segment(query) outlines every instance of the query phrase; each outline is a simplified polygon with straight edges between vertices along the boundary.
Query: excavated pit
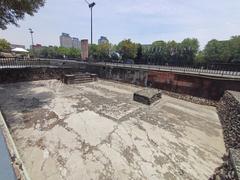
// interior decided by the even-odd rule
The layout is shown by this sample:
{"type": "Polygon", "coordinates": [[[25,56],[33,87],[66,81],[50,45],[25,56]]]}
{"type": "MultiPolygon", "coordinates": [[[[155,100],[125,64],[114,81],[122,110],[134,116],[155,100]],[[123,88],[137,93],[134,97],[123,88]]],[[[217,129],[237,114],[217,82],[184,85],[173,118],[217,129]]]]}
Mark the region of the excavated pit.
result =
{"type": "Polygon", "coordinates": [[[134,92],[142,90],[142,88],[130,85],[99,80],[100,81],[81,84],[66,85],[56,80],[44,80],[42,81],[28,82],[0,85],[0,106],[18,150],[30,177],[35,180],[47,180],[103,179],[164,179],[168,180],[181,179],[208,179],[214,171],[222,162],[221,158],[225,152],[221,126],[218,117],[215,107],[199,105],[163,95],[161,100],[149,106],[133,101],[132,97],[134,92]]]}

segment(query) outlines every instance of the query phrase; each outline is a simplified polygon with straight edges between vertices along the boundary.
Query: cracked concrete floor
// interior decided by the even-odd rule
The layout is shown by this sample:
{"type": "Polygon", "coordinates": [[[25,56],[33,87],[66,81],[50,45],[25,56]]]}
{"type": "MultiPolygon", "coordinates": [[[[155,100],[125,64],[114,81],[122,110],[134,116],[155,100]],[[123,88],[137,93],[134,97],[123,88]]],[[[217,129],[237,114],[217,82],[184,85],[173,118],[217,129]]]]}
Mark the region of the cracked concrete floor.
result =
{"type": "Polygon", "coordinates": [[[225,150],[220,123],[214,107],[198,105],[163,95],[162,99],[153,105],[147,106],[133,101],[133,92],[140,90],[140,87],[100,80],[95,82],[77,85],[66,85],[56,80],[29,82],[0,85],[0,105],[8,124],[15,142],[31,178],[35,180],[51,180],[106,179],[164,179],[168,180],[181,179],[207,179],[221,163],[221,158],[225,150]]]}

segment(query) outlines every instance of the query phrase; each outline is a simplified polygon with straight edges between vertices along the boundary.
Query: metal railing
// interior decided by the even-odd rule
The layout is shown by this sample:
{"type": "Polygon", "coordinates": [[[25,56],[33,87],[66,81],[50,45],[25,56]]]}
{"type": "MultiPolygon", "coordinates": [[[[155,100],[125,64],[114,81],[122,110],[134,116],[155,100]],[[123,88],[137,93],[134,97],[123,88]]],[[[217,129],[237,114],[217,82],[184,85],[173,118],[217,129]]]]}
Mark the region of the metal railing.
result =
{"type": "Polygon", "coordinates": [[[150,65],[132,64],[115,63],[99,62],[97,63],[90,63],[91,65],[95,65],[109,67],[118,67],[130,69],[134,69],[151,70],[166,71],[171,72],[175,72],[189,74],[202,75],[218,77],[223,77],[239,78],[240,80],[240,71],[231,71],[224,69],[212,69],[188,67],[167,66],[159,65],[150,65]]]}
{"type": "Polygon", "coordinates": [[[48,61],[37,59],[27,59],[11,58],[1,58],[0,61],[0,69],[15,68],[25,68],[29,67],[31,68],[36,67],[34,68],[39,67],[48,67],[50,65],[50,61],[48,61]]]}
{"type": "Polygon", "coordinates": [[[74,61],[66,61],[50,59],[29,59],[11,58],[0,58],[0,69],[10,69],[27,68],[39,68],[43,67],[56,68],[60,67],[63,68],[71,68],[75,66],[76,68],[76,62],[74,61]]]}
{"type": "Polygon", "coordinates": [[[36,68],[47,67],[52,68],[50,67],[59,68],[78,68],[82,66],[83,65],[100,66],[109,67],[114,67],[131,69],[140,70],[154,70],[159,71],[174,72],[187,74],[198,75],[202,75],[216,77],[225,77],[229,78],[240,79],[240,71],[234,71],[222,68],[220,69],[215,69],[211,67],[207,68],[205,67],[197,68],[189,66],[189,67],[183,66],[185,67],[178,66],[158,65],[154,65],[132,64],[115,63],[105,62],[88,62],[72,60],[49,59],[30,59],[8,58],[0,58],[0,69],[15,68],[36,68]]]}

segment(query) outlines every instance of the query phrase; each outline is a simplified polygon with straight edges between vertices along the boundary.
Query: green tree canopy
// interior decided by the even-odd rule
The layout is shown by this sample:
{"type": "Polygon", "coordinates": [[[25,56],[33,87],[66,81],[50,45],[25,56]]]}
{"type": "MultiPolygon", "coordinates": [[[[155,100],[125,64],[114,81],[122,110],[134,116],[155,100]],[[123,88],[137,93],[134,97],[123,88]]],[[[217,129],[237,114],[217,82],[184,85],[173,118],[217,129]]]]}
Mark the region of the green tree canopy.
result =
{"type": "Polygon", "coordinates": [[[196,38],[190,39],[192,38],[188,38],[184,39],[180,44],[180,48],[179,50],[180,50],[179,54],[181,63],[192,64],[194,61],[198,52],[199,52],[199,42],[196,38]]]}
{"type": "Polygon", "coordinates": [[[9,52],[11,50],[10,43],[4,39],[0,39],[0,52],[9,52]]]}
{"type": "Polygon", "coordinates": [[[110,55],[110,44],[108,43],[105,43],[98,45],[97,49],[98,53],[98,58],[101,59],[108,59],[110,55]]]}
{"type": "Polygon", "coordinates": [[[240,36],[234,36],[230,39],[229,46],[229,51],[231,51],[231,57],[230,61],[233,62],[231,61],[236,62],[240,62],[240,36]]]}
{"type": "MultiPolygon", "coordinates": [[[[80,49],[71,48],[67,48],[54,46],[48,46],[50,47],[46,47],[38,48],[34,49],[34,54],[36,57],[47,58],[65,58],[63,57],[70,58],[80,58],[81,56],[81,54],[80,49]]],[[[32,55],[33,53],[32,48],[30,51],[32,55]]]]}
{"type": "Polygon", "coordinates": [[[229,41],[219,41],[214,39],[210,41],[209,41],[205,47],[204,52],[205,57],[208,62],[230,62],[232,58],[232,54],[231,51],[232,51],[230,47],[231,42],[229,41]]]}
{"type": "Polygon", "coordinates": [[[134,43],[129,39],[125,40],[124,40],[119,43],[117,47],[117,51],[119,52],[123,59],[135,59],[135,58],[137,54],[137,45],[134,43]]]}
{"type": "Polygon", "coordinates": [[[45,0],[1,0],[0,3],[0,28],[2,29],[6,29],[8,24],[13,24],[17,26],[17,21],[24,18],[25,14],[32,16],[35,14],[40,7],[44,6],[45,0]]]}

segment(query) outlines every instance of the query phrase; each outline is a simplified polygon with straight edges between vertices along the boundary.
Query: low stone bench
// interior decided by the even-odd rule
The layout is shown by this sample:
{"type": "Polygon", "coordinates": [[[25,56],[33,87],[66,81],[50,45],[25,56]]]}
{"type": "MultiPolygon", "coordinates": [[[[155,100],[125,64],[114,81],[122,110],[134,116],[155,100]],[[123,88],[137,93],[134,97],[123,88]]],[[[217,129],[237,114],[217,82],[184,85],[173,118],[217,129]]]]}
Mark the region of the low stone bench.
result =
{"type": "Polygon", "coordinates": [[[133,98],[133,100],[147,105],[150,105],[158,100],[162,97],[162,91],[155,89],[146,88],[142,90],[134,93],[133,98]]]}

